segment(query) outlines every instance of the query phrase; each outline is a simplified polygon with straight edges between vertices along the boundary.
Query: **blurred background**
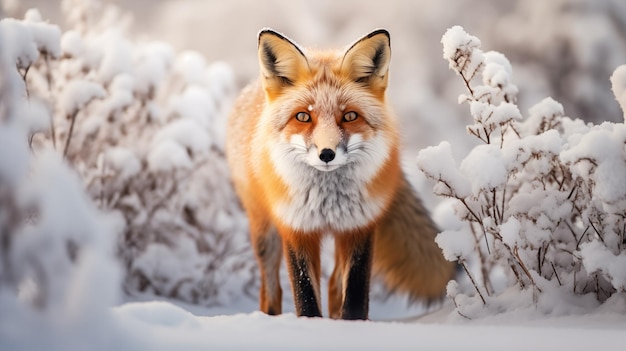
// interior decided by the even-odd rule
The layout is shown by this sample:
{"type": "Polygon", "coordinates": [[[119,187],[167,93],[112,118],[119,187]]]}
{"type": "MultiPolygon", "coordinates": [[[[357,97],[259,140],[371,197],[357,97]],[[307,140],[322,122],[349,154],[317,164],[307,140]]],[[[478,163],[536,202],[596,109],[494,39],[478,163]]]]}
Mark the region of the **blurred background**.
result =
{"type": "MultiPolygon", "coordinates": [[[[404,125],[405,136],[410,155],[418,147],[436,144],[443,138],[457,141],[457,145],[472,142],[462,127],[469,122],[466,106],[457,106],[457,95],[464,92],[463,84],[447,67],[447,63],[442,59],[441,36],[451,25],[462,25],[465,30],[481,39],[483,51],[494,50],[506,54],[513,66],[513,79],[520,89],[518,102],[522,112],[549,95],[563,104],[567,115],[594,122],[622,120],[622,115],[610,89],[609,77],[617,66],[626,62],[626,0],[455,0],[442,2],[437,0],[345,0],[341,1],[329,0],[112,0],[132,18],[131,33],[135,38],[165,41],[176,49],[198,51],[209,61],[225,61],[234,68],[238,84],[242,86],[257,76],[256,35],[261,28],[270,27],[285,34],[304,47],[343,47],[375,28],[388,28],[392,37],[392,60],[389,96],[404,125]]],[[[20,17],[28,7],[39,7],[44,17],[63,26],[60,0],[4,0],[4,11],[9,15],[20,17]]],[[[458,156],[463,156],[463,150],[455,150],[458,156]]]]}

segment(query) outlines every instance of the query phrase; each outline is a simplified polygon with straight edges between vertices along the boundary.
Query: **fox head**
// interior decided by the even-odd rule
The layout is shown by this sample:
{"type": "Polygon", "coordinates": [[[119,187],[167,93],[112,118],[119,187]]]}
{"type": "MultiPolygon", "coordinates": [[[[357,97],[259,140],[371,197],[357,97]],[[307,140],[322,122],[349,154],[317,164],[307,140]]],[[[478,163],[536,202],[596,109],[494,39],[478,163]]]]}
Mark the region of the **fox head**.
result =
{"type": "Polygon", "coordinates": [[[266,97],[266,106],[262,122],[279,141],[277,158],[304,163],[320,171],[330,172],[349,164],[369,164],[376,169],[389,155],[390,148],[395,147],[395,122],[387,110],[385,100],[391,51],[389,33],[385,30],[377,30],[363,37],[343,51],[305,51],[279,33],[267,29],[260,32],[258,50],[262,84],[266,97]]]}

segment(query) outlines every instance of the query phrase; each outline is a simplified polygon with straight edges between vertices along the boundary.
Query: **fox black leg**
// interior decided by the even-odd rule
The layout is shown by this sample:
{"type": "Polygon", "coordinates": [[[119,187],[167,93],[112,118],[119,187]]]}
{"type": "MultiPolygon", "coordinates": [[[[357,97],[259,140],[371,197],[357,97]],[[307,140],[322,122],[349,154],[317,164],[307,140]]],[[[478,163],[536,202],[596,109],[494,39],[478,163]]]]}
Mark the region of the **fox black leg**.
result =
{"type": "Polygon", "coordinates": [[[355,320],[359,319],[364,320],[368,318],[369,306],[369,292],[373,250],[372,245],[372,234],[362,234],[358,240],[351,241],[352,246],[348,243],[341,243],[344,245],[348,244],[345,248],[351,251],[348,257],[348,267],[346,273],[344,299],[342,309],[341,318],[347,320],[355,320]]]}
{"type": "Polygon", "coordinates": [[[319,299],[319,245],[316,249],[313,244],[313,252],[300,248],[299,250],[291,243],[286,243],[285,248],[285,254],[291,281],[297,316],[316,317],[322,317],[319,299]]]}

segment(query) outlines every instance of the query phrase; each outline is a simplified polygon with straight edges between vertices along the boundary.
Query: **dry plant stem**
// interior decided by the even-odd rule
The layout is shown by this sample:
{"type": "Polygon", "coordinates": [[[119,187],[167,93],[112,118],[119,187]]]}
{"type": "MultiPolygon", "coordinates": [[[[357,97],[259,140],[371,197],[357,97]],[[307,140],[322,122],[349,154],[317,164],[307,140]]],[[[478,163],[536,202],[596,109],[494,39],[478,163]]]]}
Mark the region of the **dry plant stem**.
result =
{"type": "MultiPolygon", "coordinates": [[[[481,266],[481,272],[483,279],[483,285],[487,294],[487,296],[491,296],[493,291],[493,287],[490,281],[487,268],[486,262],[484,262],[481,266]]],[[[479,255],[481,258],[481,260],[484,260],[483,254],[481,252],[479,255]]]]}
{"type": "Polygon", "coordinates": [[[573,277],[572,292],[573,293],[575,294],[576,293],[577,279],[577,274],[578,270],[576,268],[573,273],[573,277]]]}
{"type": "Polygon", "coordinates": [[[519,256],[518,247],[516,246],[513,250],[514,255],[520,266],[531,282],[534,287],[540,292],[541,292],[541,290],[536,284],[528,269],[524,263],[519,256]]]}
{"type": "Polygon", "coordinates": [[[606,247],[606,244],[601,234],[594,225],[591,221],[589,222],[591,226],[594,230],[598,236],[599,238],[606,247]]]}
{"type": "Polygon", "coordinates": [[[568,221],[564,221],[564,222],[567,227],[572,235],[574,240],[578,242],[578,239],[574,230],[568,221]]]}
{"type": "MultiPolygon", "coordinates": [[[[52,71],[50,63],[50,56],[46,54],[45,53],[44,57],[47,70],[46,71],[46,78],[48,86],[48,90],[49,88],[51,95],[52,93],[52,71]]],[[[56,150],[57,149],[56,140],[56,136],[54,120],[52,113],[50,116],[50,131],[52,139],[53,148],[56,150]]]]}
{"type": "Polygon", "coordinates": [[[71,117],[71,122],[70,127],[66,141],[63,153],[63,156],[66,157],[72,137],[74,127],[77,114],[78,114],[78,110],[75,110],[71,117]]]}
{"type": "Polygon", "coordinates": [[[16,286],[15,270],[14,270],[10,255],[13,245],[13,235],[18,232],[18,227],[22,217],[18,208],[17,203],[14,197],[10,192],[4,192],[10,188],[0,183],[0,207],[6,214],[6,221],[3,221],[3,226],[0,226],[0,258],[3,268],[0,275],[0,286],[5,284],[8,286],[16,286]]]}
{"type": "Polygon", "coordinates": [[[471,96],[475,99],[474,92],[471,86],[470,82],[474,77],[479,68],[477,68],[477,69],[472,76],[468,78],[463,72],[464,72],[467,65],[470,61],[466,59],[463,65],[459,71],[460,74],[471,96]]]}
{"type": "MultiPolygon", "coordinates": [[[[31,67],[31,65],[30,65],[26,67],[21,75],[24,82],[26,94],[27,99],[28,98],[30,97],[30,93],[28,88],[27,79],[27,75],[31,67]]],[[[19,72],[19,68],[18,66],[18,70],[19,72]]]]}
{"type": "Polygon", "coordinates": [[[469,206],[464,199],[457,197],[458,200],[465,206],[468,211],[476,221],[480,224],[481,228],[485,241],[488,253],[491,254],[491,252],[488,241],[486,232],[481,218],[478,216],[476,214],[469,206]]]}
{"type": "Polygon", "coordinates": [[[462,317],[468,320],[471,320],[471,318],[459,311],[458,307],[454,309],[456,310],[456,312],[462,317]]]}
{"type": "Polygon", "coordinates": [[[484,253],[480,248],[480,240],[474,228],[474,223],[470,223],[470,229],[474,238],[476,249],[480,262],[481,272],[482,278],[482,282],[488,296],[491,296],[492,287],[489,279],[487,258],[485,257],[484,253]]]}
{"type": "Polygon", "coordinates": [[[578,250],[580,245],[582,241],[585,236],[585,235],[590,227],[591,226],[587,226],[586,228],[579,239],[578,240],[576,246],[576,250],[578,250]]]}
{"type": "Polygon", "coordinates": [[[494,188],[492,191],[492,197],[493,217],[496,221],[495,225],[496,224],[497,225],[501,224],[500,218],[501,219],[500,209],[498,208],[498,204],[496,198],[496,191],[494,188]]]}
{"type": "Polygon", "coordinates": [[[624,246],[624,240],[626,240],[626,238],[623,236],[626,235],[626,222],[624,222],[624,225],[620,234],[620,240],[617,244],[617,248],[618,247],[620,252],[621,252],[624,246]]]}
{"type": "Polygon", "coordinates": [[[518,283],[519,283],[521,288],[523,289],[527,286],[521,278],[520,275],[515,266],[514,263],[510,265],[511,270],[514,274],[518,283]]]}
{"type": "Polygon", "coordinates": [[[56,150],[57,148],[56,138],[56,134],[54,120],[53,116],[51,114],[50,119],[50,131],[52,139],[53,148],[56,150]]]}
{"type": "Polygon", "coordinates": [[[486,137],[486,142],[487,144],[491,144],[490,139],[490,135],[491,133],[487,131],[486,127],[483,127],[484,132],[486,137]]]}
{"type": "Polygon", "coordinates": [[[555,267],[554,263],[551,263],[552,268],[555,276],[560,287],[561,285],[562,287],[562,283],[555,268],[555,267]]]}
{"type": "Polygon", "coordinates": [[[459,257],[458,261],[461,265],[470,279],[474,287],[477,292],[483,303],[483,305],[486,305],[486,302],[475,281],[473,277],[469,271],[464,261],[459,257]]]}
{"type": "Polygon", "coordinates": [[[476,251],[478,254],[478,258],[480,261],[480,273],[482,276],[483,286],[487,292],[487,296],[491,296],[493,289],[491,285],[491,281],[489,279],[489,274],[487,261],[487,257],[485,257],[485,253],[480,248],[480,240],[476,234],[476,230],[475,230],[473,225],[470,225],[474,238],[476,245],[476,251]]]}
{"type": "Polygon", "coordinates": [[[464,82],[466,86],[472,97],[474,96],[474,93],[472,88],[471,87],[470,83],[471,77],[469,81],[465,76],[466,75],[461,75],[464,82]]]}
{"type": "MultiPolygon", "coordinates": [[[[504,220],[505,205],[506,191],[506,187],[504,187],[502,195],[502,199],[500,215],[500,222],[501,224],[504,220]]],[[[507,181],[508,183],[508,178],[507,181]]]]}
{"type": "Polygon", "coordinates": [[[43,56],[45,61],[46,69],[46,79],[48,87],[51,91],[52,87],[52,70],[50,66],[50,55],[49,55],[46,53],[44,53],[43,56]]]}

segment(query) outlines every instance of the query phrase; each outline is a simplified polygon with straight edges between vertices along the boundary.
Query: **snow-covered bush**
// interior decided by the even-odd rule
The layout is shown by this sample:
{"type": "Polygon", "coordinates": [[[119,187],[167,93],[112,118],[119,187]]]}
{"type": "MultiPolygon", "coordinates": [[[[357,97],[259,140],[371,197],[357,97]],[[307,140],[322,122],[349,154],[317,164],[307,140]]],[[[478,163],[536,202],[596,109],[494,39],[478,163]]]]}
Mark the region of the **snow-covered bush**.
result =
{"type": "Polygon", "coordinates": [[[99,211],[85,192],[81,180],[59,153],[43,149],[33,153],[29,147],[29,134],[49,125],[50,114],[40,100],[28,98],[23,78],[28,68],[36,62],[58,57],[60,32],[57,27],[34,21],[32,11],[23,22],[7,19],[0,21],[0,308],[3,312],[0,318],[0,329],[19,335],[31,332],[20,328],[34,315],[43,316],[42,320],[49,324],[72,328],[87,324],[119,300],[120,294],[121,271],[114,254],[116,219],[99,211]]]}
{"type": "MultiPolygon", "coordinates": [[[[436,181],[434,189],[436,194],[453,199],[453,210],[462,221],[446,228],[436,239],[449,260],[458,260],[467,271],[476,293],[472,298],[460,292],[456,282],[450,282],[448,293],[455,303],[460,314],[470,318],[525,304],[532,304],[551,311],[563,306],[589,307],[608,299],[616,293],[626,292],[626,164],[626,128],[623,123],[586,124],[580,120],[566,117],[562,105],[551,98],[546,98],[531,108],[524,119],[516,104],[517,87],[512,83],[512,68],[505,56],[496,52],[482,52],[479,39],[466,33],[460,26],[449,28],[442,39],[444,57],[466,86],[468,93],[459,97],[459,103],[468,103],[473,121],[467,128],[467,132],[482,141],[457,165],[448,142],[420,151],[417,165],[430,178],[436,181]],[[503,272],[508,279],[504,287],[494,286],[492,278],[503,272]],[[518,302],[512,306],[505,291],[514,292],[518,302]]],[[[615,72],[612,79],[614,92],[623,105],[626,77],[624,66],[615,72]]]]}
{"type": "Polygon", "coordinates": [[[193,52],[176,53],[169,45],[159,42],[132,41],[125,31],[131,22],[113,6],[99,1],[63,0],[63,9],[70,28],[62,34],[58,27],[45,22],[37,10],[29,10],[23,20],[4,19],[0,28],[17,41],[16,64],[29,101],[49,112],[49,116],[30,124],[29,137],[32,152],[37,155],[52,150],[66,160],[79,175],[85,189],[98,208],[119,221],[116,250],[125,269],[124,288],[130,294],[146,292],[203,304],[221,303],[240,296],[246,283],[252,279],[252,255],[247,245],[246,222],[230,184],[223,148],[225,112],[234,93],[234,77],[230,67],[222,63],[207,64],[201,55],[193,52]]]}

